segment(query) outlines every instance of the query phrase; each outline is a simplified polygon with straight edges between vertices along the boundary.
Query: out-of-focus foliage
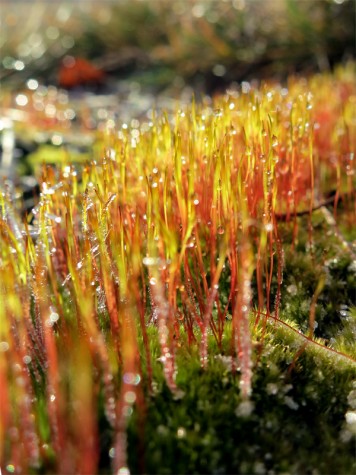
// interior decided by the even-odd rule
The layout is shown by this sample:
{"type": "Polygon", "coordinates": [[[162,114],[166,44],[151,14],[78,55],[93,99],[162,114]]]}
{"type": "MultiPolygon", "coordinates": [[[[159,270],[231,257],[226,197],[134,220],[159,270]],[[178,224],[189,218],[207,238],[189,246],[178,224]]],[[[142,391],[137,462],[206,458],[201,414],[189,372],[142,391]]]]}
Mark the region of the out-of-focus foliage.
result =
{"type": "Polygon", "coordinates": [[[3,26],[0,40],[3,48],[2,77],[10,77],[14,71],[24,76],[34,70],[48,78],[48,72],[52,72],[52,79],[56,79],[55,73],[61,58],[67,54],[97,59],[98,65],[109,71],[137,78],[150,85],[166,85],[175,81],[178,86],[188,81],[192,84],[214,89],[222,84],[255,76],[275,75],[282,77],[297,70],[325,70],[332,64],[354,54],[355,23],[353,2],[349,0],[332,0],[310,1],[284,0],[251,1],[239,0],[220,1],[212,0],[178,0],[171,2],[166,0],[144,1],[97,2],[89,1],[52,3],[32,2],[18,7],[18,2],[7,2],[3,8],[3,26]]]}

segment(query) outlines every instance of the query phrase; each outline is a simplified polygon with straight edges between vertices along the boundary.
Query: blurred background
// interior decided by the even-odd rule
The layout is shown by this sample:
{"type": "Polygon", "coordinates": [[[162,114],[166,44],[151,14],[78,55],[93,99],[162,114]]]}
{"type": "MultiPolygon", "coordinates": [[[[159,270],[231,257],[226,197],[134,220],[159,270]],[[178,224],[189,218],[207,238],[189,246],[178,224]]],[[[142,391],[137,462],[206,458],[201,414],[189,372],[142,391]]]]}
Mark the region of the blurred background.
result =
{"type": "Polygon", "coordinates": [[[141,87],[154,91],[160,91],[166,88],[180,90],[186,85],[205,92],[214,92],[232,82],[267,77],[282,80],[290,73],[328,70],[336,63],[353,57],[355,53],[355,0],[122,0],[23,1],[13,0],[1,0],[1,62],[0,75],[2,86],[18,87],[31,77],[43,83],[72,88],[88,85],[115,87],[115,82],[131,80],[141,87]],[[73,64],[79,57],[90,61],[76,64],[79,74],[73,64]]]}

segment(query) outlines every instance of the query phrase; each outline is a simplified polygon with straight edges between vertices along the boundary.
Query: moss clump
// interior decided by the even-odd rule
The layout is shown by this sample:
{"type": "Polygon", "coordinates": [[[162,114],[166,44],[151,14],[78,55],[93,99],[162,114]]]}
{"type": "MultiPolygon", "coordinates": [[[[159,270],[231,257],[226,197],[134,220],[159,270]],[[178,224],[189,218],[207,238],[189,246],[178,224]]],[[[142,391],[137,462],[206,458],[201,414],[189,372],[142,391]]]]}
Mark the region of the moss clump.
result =
{"type": "MultiPolygon", "coordinates": [[[[182,393],[177,400],[164,383],[160,363],[156,362],[154,368],[156,385],[154,393],[147,397],[147,403],[143,444],[145,473],[165,473],[311,473],[353,473],[355,466],[352,427],[347,425],[345,415],[350,409],[350,396],[356,383],[356,366],[350,361],[325,349],[309,343],[297,358],[296,354],[304,347],[304,341],[290,329],[268,323],[262,352],[256,364],[253,381],[253,392],[250,401],[243,401],[239,389],[239,371],[235,375],[231,370],[231,358],[228,354],[229,340],[224,340],[224,354],[220,353],[212,340],[211,345],[214,350],[210,358],[208,371],[204,371],[200,368],[198,352],[193,348],[188,352],[184,348],[178,351],[178,366],[177,383],[182,393]]],[[[132,473],[138,473],[140,469],[139,436],[137,430],[137,418],[133,416],[129,428],[129,463],[132,473]]],[[[255,329],[253,337],[260,338],[263,326],[255,329]]]]}

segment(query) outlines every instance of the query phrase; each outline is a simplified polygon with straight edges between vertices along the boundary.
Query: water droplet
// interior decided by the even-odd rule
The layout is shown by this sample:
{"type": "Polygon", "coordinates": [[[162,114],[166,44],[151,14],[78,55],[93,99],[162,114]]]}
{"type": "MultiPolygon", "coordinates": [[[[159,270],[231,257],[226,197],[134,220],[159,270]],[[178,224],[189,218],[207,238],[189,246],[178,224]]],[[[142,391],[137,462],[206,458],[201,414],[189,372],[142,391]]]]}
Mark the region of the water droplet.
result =
{"type": "Polygon", "coordinates": [[[226,69],[224,65],[220,64],[215,64],[212,71],[215,76],[220,77],[224,76],[226,72],[226,69]]]}
{"type": "Polygon", "coordinates": [[[132,391],[127,391],[126,393],[125,391],[124,398],[125,402],[129,404],[133,404],[135,402],[136,398],[136,394],[132,391]]]}
{"type": "Polygon", "coordinates": [[[111,447],[109,451],[109,456],[110,458],[114,458],[115,456],[115,448],[113,447],[111,447]]]}
{"type": "Polygon", "coordinates": [[[124,383],[133,385],[137,385],[140,383],[141,379],[140,375],[139,374],[131,373],[126,373],[123,375],[123,379],[124,383]]]}
{"type": "Polygon", "coordinates": [[[142,259],[143,266],[144,265],[149,267],[150,266],[158,265],[159,263],[159,258],[157,257],[152,257],[147,256],[142,259]]]}
{"type": "Polygon", "coordinates": [[[53,311],[52,311],[49,317],[49,320],[52,324],[58,321],[59,317],[59,314],[57,312],[53,311]]]}
{"type": "Polygon", "coordinates": [[[225,231],[223,226],[219,225],[221,226],[218,226],[217,231],[217,233],[221,235],[224,234],[225,231]]]}
{"type": "Polygon", "coordinates": [[[346,172],[347,176],[353,176],[355,174],[355,170],[352,168],[350,167],[352,166],[347,165],[346,168],[346,172]]]}
{"type": "Polygon", "coordinates": [[[266,223],[264,227],[266,228],[264,229],[268,232],[271,232],[273,229],[273,224],[271,223],[266,223]]]}
{"type": "Polygon", "coordinates": [[[155,284],[156,286],[157,280],[157,279],[153,277],[151,277],[149,281],[150,285],[154,286],[155,284]]]}
{"type": "Polygon", "coordinates": [[[168,435],[169,431],[167,427],[163,425],[159,425],[157,428],[157,432],[159,435],[166,436],[168,435]]]}
{"type": "Polygon", "coordinates": [[[117,195],[114,192],[114,195],[113,193],[107,201],[105,205],[105,209],[107,209],[109,206],[115,199],[117,195]]]}
{"type": "Polygon", "coordinates": [[[125,467],[122,467],[118,470],[117,475],[130,475],[130,472],[128,467],[124,466],[125,467]]]}
{"type": "Polygon", "coordinates": [[[6,466],[6,470],[10,473],[15,473],[15,466],[13,464],[9,464],[6,466]]]}
{"type": "Polygon", "coordinates": [[[32,358],[28,355],[27,355],[23,357],[23,362],[26,364],[30,364],[32,360],[32,358]]]}
{"type": "Polygon", "coordinates": [[[181,427],[179,427],[177,431],[177,437],[180,439],[184,438],[186,436],[186,432],[185,428],[181,427]]]}
{"type": "Polygon", "coordinates": [[[20,94],[16,96],[15,101],[18,106],[23,107],[27,105],[28,103],[28,97],[24,94],[20,94]]]}
{"type": "Polygon", "coordinates": [[[62,283],[62,286],[65,286],[67,283],[68,282],[70,281],[72,277],[70,273],[66,276],[66,277],[62,283]]]}
{"type": "Polygon", "coordinates": [[[293,410],[297,410],[299,408],[299,404],[298,404],[289,396],[285,396],[284,401],[287,406],[291,409],[293,410]]]}
{"type": "MultiPolygon", "coordinates": [[[[61,223],[62,219],[62,218],[53,214],[49,213],[45,213],[46,218],[52,220],[57,223],[61,223]]],[[[54,189],[53,188],[49,189],[47,189],[47,194],[54,194],[49,192],[49,191],[54,189]]]]}
{"type": "Polygon", "coordinates": [[[252,413],[254,409],[254,403],[250,401],[247,400],[240,403],[235,411],[236,416],[241,417],[249,417],[252,413]]]}
{"type": "Polygon", "coordinates": [[[1,343],[0,341],[0,352],[5,352],[9,350],[9,345],[6,341],[2,341],[1,343]]]}
{"type": "Polygon", "coordinates": [[[246,81],[242,81],[241,85],[241,89],[243,94],[248,94],[250,92],[251,88],[251,87],[250,83],[246,81]]]}
{"type": "Polygon", "coordinates": [[[278,172],[282,175],[286,175],[287,174],[289,170],[289,166],[288,163],[283,163],[285,164],[281,164],[278,168],[278,172]]]}
{"type": "Polygon", "coordinates": [[[292,284],[287,287],[287,292],[294,296],[297,294],[298,290],[296,285],[294,284],[292,284]]]}
{"type": "Polygon", "coordinates": [[[267,393],[271,395],[276,395],[278,392],[278,385],[274,383],[268,383],[266,387],[267,393]]]}

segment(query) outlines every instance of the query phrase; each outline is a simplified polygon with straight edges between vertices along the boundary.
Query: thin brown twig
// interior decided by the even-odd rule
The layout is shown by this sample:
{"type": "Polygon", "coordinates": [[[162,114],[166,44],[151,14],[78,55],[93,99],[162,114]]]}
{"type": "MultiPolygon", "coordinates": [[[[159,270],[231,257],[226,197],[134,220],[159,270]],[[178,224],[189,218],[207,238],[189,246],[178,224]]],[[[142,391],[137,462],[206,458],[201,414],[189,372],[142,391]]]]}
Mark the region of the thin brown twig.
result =
{"type": "MultiPolygon", "coordinates": [[[[295,333],[300,337],[305,340],[306,340],[306,344],[311,343],[318,346],[323,349],[331,352],[336,354],[341,357],[345,358],[351,361],[355,364],[356,364],[356,359],[355,359],[351,356],[345,353],[336,350],[329,347],[325,346],[302,333],[301,331],[296,329],[290,325],[286,322],[272,315],[267,315],[266,313],[260,312],[259,313],[260,315],[264,315],[265,316],[269,319],[273,320],[279,324],[286,327],[287,328],[295,333]]],[[[256,313],[258,312],[254,310],[255,314],[256,313]]]]}
{"type": "MultiPolygon", "coordinates": [[[[310,212],[313,212],[327,205],[332,204],[334,203],[335,199],[334,193],[333,191],[333,195],[318,203],[310,209],[307,209],[296,212],[284,213],[275,213],[275,216],[277,220],[282,221],[287,221],[287,220],[296,216],[302,216],[310,214],[310,212]]],[[[346,193],[344,194],[339,196],[339,198],[345,195],[346,195],[346,193]]]]}

